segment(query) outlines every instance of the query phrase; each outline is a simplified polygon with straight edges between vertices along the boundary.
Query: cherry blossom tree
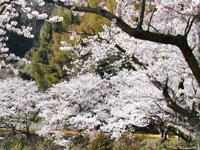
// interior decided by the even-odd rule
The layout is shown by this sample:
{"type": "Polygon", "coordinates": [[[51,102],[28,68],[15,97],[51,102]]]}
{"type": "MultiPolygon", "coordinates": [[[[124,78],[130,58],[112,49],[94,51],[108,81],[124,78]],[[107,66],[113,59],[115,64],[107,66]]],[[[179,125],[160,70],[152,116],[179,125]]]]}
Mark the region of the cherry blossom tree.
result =
{"type": "Polygon", "coordinates": [[[41,108],[40,117],[43,118],[43,122],[44,126],[40,132],[41,134],[48,135],[50,131],[58,129],[70,129],[84,131],[99,131],[97,130],[112,133],[112,136],[118,136],[131,126],[138,126],[143,127],[148,125],[150,121],[150,114],[155,114],[159,109],[155,103],[153,102],[160,97],[160,93],[151,93],[147,92],[149,89],[143,90],[144,87],[152,86],[148,79],[148,77],[140,76],[141,74],[136,72],[123,70],[125,71],[120,72],[117,76],[113,76],[110,80],[102,79],[98,76],[93,74],[88,74],[80,75],[66,83],[66,81],[56,85],[49,89],[47,93],[46,101],[42,101],[39,108],[41,108]],[[141,84],[141,78],[143,81],[141,84]],[[133,84],[134,81],[137,84],[133,84]]]}
{"type": "Polygon", "coordinates": [[[6,124],[11,127],[12,127],[13,132],[15,132],[21,128],[21,129],[25,129],[25,133],[29,134],[29,128],[32,123],[36,122],[38,115],[40,109],[37,106],[40,100],[42,100],[42,96],[34,82],[24,81],[21,79],[14,77],[16,78],[1,79],[0,82],[1,86],[0,87],[0,95],[1,93],[0,102],[1,107],[0,110],[0,121],[6,124]]]}

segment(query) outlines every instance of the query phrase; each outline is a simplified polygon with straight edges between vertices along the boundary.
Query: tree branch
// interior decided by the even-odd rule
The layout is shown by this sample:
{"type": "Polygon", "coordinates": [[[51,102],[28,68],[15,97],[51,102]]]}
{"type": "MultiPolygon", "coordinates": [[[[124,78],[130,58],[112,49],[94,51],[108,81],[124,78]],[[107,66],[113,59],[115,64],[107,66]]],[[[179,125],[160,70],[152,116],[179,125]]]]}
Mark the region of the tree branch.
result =
{"type": "Polygon", "coordinates": [[[153,18],[154,12],[155,14],[156,9],[154,9],[150,17],[150,18],[147,31],[149,31],[149,30],[151,26],[151,22],[153,18]]]}
{"type": "Polygon", "coordinates": [[[4,4],[11,4],[12,1],[15,1],[13,0],[9,0],[11,1],[5,1],[0,3],[0,7],[2,7],[0,11],[0,15],[3,14],[4,10],[6,9],[6,5],[4,4]]]}
{"type": "Polygon", "coordinates": [[[187,24],[185,32],[185,36],[187,36],[189,33],[195,20],[199,17],[199,13],[198,15],[194,16],[192,20],[191,21],[190,23],[190,18],[188,23],[189,24],[187,24]]]}
{"type": "Polygon", "coordinates": [[[139,21],[137,27],[138,30],[142,30],[142,26],[144,18],[145,8],[146,0],[141,0],[141,8],[140,12],[139,21]]]}

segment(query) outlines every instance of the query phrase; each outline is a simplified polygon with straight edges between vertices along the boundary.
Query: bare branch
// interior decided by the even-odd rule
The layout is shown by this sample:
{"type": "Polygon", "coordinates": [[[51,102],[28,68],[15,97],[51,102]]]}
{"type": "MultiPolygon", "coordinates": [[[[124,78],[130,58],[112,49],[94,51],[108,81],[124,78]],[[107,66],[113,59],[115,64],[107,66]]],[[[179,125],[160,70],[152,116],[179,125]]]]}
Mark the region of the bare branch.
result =
{"type": "Polygon", "coordinates": [[[151,22],[153,18],[154,12],[155,14],[156,9],[154,9],[150,17],[149,23],[147,31],[149,31],[149,30],[151,26],[151,22]]]}
{"type": "Polygon", "coordinates": [[[187,23],[185,28],[184,35],[186,33],[190,23],[191,17],[190,15],[187,21],[186,20],[187,23]]]}
{"type": "Polygon", "coordinates": [[[139,21],[137,27],[137,29],[142,30],[142,26],[144,18],[145,8],[145,6],[146,0],[141,0],[141,8],[140,12],[139,21]]]}

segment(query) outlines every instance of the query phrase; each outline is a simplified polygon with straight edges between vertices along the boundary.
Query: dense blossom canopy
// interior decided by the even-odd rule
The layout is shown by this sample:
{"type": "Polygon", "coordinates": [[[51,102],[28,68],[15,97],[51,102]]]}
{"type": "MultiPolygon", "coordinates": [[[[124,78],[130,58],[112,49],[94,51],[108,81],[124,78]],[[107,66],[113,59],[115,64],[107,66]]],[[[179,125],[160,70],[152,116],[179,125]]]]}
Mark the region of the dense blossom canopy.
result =
{"type": "Polygon", "coordinates": [[[7,124],[11,125],[14,127],[18,125],[19,126],[24,125],[27,123],[31,123],[27,120],[27,116],[29,119],[34,113],[38,111],[38,106],[37,108],[38,103],[42,98],[41,94],[38,89],[34,83],[34,82],[23,81],[22,79],[16,78],[8,78],[10,79],[0,80],[0,94],[1,92],[0,103],[1,107],[0,120],[7,124]]]}

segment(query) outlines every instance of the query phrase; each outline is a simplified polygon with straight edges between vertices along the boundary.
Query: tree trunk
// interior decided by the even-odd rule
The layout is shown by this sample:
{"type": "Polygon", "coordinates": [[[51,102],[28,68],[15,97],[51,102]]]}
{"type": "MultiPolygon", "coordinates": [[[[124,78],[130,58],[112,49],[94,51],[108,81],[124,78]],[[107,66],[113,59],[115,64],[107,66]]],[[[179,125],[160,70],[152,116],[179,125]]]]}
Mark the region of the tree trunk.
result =
{"type": "Polygon", "coordinates": [[[164,143],[167,139],[167,132],[165,131],[161,131],[161,136],[160,143],[164,143]]]}

